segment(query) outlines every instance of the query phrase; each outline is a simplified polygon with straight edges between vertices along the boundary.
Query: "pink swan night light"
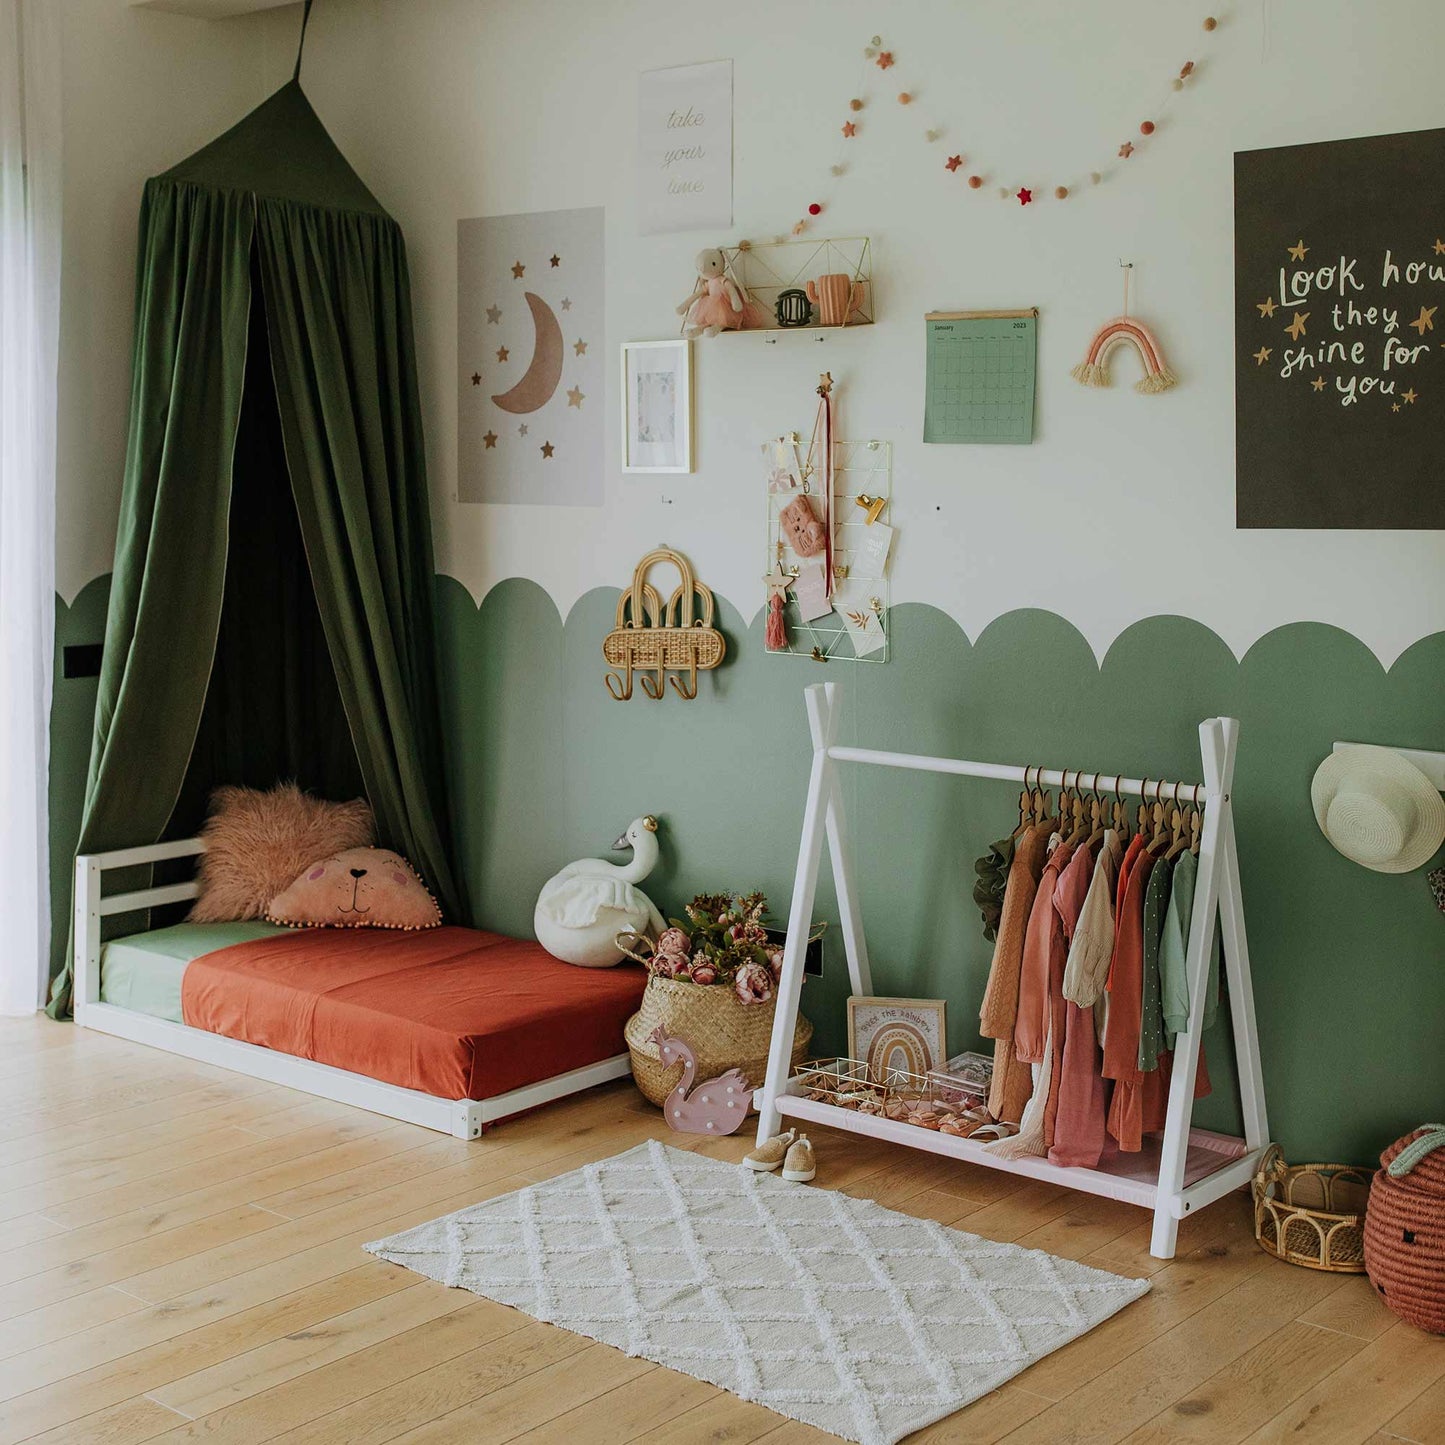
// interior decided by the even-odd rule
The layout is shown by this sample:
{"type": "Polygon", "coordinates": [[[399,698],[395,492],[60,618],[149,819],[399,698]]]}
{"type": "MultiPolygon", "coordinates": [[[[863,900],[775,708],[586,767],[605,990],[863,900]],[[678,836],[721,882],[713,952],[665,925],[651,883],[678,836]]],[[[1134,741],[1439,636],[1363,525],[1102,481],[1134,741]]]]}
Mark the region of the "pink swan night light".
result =
{"type": "Polygon", "coordinates": [[[649,1034],[649,1041],[657,1045],[662,1066],[669,1067],[681,1061],[683,1065],[683,1076],[664,1102],[663,1111],[667,1124],[679,1132],[725,1135],[735,1132],[746,1119],[751,1102],[752,1085],[739,1070],[734,1069],[700,1084],[689,1094],[697,1071],[696,1056],[685,1040],[669,1035],[662,1024],[649,1034]]]}

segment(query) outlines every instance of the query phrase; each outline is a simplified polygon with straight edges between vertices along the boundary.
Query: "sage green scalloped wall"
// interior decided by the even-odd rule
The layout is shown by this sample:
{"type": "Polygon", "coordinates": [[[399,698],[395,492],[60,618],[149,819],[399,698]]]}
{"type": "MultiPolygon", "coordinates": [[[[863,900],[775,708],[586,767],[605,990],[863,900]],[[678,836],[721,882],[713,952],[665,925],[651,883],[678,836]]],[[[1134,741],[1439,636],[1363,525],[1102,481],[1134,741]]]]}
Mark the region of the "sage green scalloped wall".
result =
{"type": "MultiPolygon", "coordinates": [[[[483,926],[528,935],[539,885],[571,858],[600,854],[630,819],[649,810],[664,818],[664,861],[647,886],[665,912],[701,889],[760,886],[786,912],[810,757],[801,688],[822,677],[842,684],[842,739],[860,744],[1186,778],[1199,776],[1196,720],[1220,712],[1242,719],[1236,813],[1272,1131],[1292,1158],[1368,1160],[1391,1138],[1445,1108],[1445,926],[1419,873],[1391,878],[1348,865],[1320,836],[1309,807],[1309,777],[1336,737],[1437,748],[1445,736],[1445,632],[1417,642],[1387,672],[1353,635],[1321,624],[1293,624],[1265,635],[1238,664],[1214,632],[1183,617],[1153,617],[1123,632],[1099,667],[1083,637],[1064,619],[1041,610],[1007,613],[971,642],[947,615],[923,604],[893,609],[894,660],[887,666],[822,665],[766,655],[760,629],[720,603],[731,656],[694,701],[614,703],[603,687],[600,640],[611,624],[616,592],[588,592],[562,621],[548,595],[523,578],[498,584],[478,608],[460,582],[438,578],[443,698],[459,868],[483,926]]],[[[1008,786],[850,769],[845,792],[878,991],[947,998],[951,1046],[970,1046],[990,951],[969,898],[974,857],[1015,821],[1008,786]]],[[[62,938],[95,698],[94,681],[57,681],[52,726],[52,854],[56,933],[62,938]]],[[[825,978],[807,982],[804,1007],[817,1023],[819,1048],[841,1047],[846,975],[840,947],[830,937],[825,978]]],[[[1231,1129],[1237,1110],[1228,1027],[1217,1026],[1206,1039],[1217,1091],[1198,1111],[1202,1122],[1231,1129]]],[[[57,647],[101,637],[109,578],[97,579],[57,615],[57,647]]],[[[832,917],[833,898],[825,881],[817,913],[832,917]]]]}
{"type": "MultiPolygon", "coordinates": [[[[893,608],[894,659],[886,666],[819,664],[765,654],[761,613],[751,628],[722,603],[730,660],[704,682],[697,702],[614,702],[604,689],[600,641],[611,624],[616,592],[588,592],[562,621],[547,594],[522,578],[498,584],[478,607],[459,582],[439,578],[444,700],[461,871],[483,926],[527,934],[539,884],[571,858],[600,854],[630,819],[649,810],[664,818],[663,863],[647,886],[666,913],[699,889],[760,886],[786,912],[810,759],[801,688],[825,677],[843,687],[842,740],[918,751],[1198,778],[1197,720],[1218,713],[1242,719],[1235,811],[1272,1130],[1293,1159],[1368,1159],[1398,1133],[1445,1108],[1445,927],[1420,873],[1387,878],[1346,863],[1321,837],[1308,805],[1312,770],[1337,737],[1437,748],[1445,736],[1445,633],[1418,642],[1387,672],[1353,635],[1319,624],[1297,624],[1268,633],[1239,663],[1213,631],[1182,617],[1153,617],[1124,631],[1099,667],[1085,639],[1063,618],[1039,610],[1005,614],[972,643],[948,616],[926,605],[893,608]]],[[[846,809],[856,841],[861,895],[878,992],[947,998],[951,1045],[971,1045],[990,952],[969,897],[974,857],[1015,822],[1015,794],[1005,785],[858,769],[847,773],[846,809]]],[[[830,937],[825,978],[807,982],[804,1007],[818,1025],[820,1047],[842,1047],[846,973],[840,946],[830,937]]],[[[1238,1121],[1230,1038],[1221,1024],[1205,1040],[1217,1089],[1198,1111],[1202,1122],[1229,1129],[1238,1121]]],[[[823,887],[818,915],[832,917],[832,891],[823,887]]]]}

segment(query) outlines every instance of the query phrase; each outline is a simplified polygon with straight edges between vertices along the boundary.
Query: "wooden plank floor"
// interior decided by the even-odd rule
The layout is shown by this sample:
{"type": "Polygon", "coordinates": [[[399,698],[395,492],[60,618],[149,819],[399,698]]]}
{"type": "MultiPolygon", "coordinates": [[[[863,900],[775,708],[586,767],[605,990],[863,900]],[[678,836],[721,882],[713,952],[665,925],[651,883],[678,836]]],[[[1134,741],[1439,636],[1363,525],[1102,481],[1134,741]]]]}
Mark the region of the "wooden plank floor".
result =
{"type": "MultiPolygon", "coordinates": [[[[833,1439],[706,1385],[370,1258],[360,1243],[658,1137],[737,1159],[749,1142],[673,1137],[627,1082],[562,1101],[467,1144],[76,1028],[38,1019],[0,1021],[0,1441],[79,1445],[441,1442],[687,1445],[696,1441],[796,1445],[833,1439]]],[[[1133,1208],[846,1136],[819,1135],[819,1184],[964,1229],[1153,1280],[1151,1294],[959,1414],[913,1437],[937,1445],[1057,1445],[1061,1442],[1445,1442],[1445,1343],[1395,1321],[1360,1276],[1325,1276],[1275,1263],[1254,1247],[1242,1195],[1222,1202],[1182,1225],[1179,1257],[1166,1265],[1148,1256],[1148,1217],[1133,1208]]]]}

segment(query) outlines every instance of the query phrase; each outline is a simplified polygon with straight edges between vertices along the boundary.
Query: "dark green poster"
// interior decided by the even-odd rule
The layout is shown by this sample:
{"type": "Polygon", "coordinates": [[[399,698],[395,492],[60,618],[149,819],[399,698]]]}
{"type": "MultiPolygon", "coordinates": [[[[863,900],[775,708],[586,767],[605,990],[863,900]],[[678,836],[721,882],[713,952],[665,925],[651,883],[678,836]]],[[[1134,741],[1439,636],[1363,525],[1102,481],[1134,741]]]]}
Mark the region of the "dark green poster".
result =
{"type": "Polygon", "coordinates": [[[1240,528],[1445,529],[1445,136],[1445,129],[1236,153],[1235,161],[1236,517],[1240,528]]]}

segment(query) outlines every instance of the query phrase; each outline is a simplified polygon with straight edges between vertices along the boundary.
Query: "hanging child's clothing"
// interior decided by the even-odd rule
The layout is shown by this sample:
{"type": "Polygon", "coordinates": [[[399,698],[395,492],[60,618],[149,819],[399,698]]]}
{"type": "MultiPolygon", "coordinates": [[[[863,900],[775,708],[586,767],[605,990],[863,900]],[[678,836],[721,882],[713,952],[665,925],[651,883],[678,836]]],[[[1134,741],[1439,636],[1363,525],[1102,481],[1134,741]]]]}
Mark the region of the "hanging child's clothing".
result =
{"type": "Polygon", "coordinates": [[[1035,899],[1049,841],[1058,827],[1056,819],[1026,828],[1017,841],[1002,908],[992,963],[980,1011],[980,1033],[995,1040],[994,1065],[988,1108],[993,1118],[1017,1125],[1033,1090],[1031,1068],[1015,1058],[1014,1047],[1023,946],[1029,917],[1035,899]]]}
{"type": "MultiPolygon", "coordinates": [[[[1044,1027],[1032,1093],[1022,1114],[1018,1135],[989,1146],[992,1152],[1006,1158],[1047,1154],[1052,1127],[1051,1105],[1056,1106],[1064,1036],[1062,982],[1068,947],[1088,886],[1092,860],[1086,848],[1077,851],[1064,842],[1055,848],[1044,868],[1029,923],[1022,962],[1020,1021],[1025,1019],[1025,998],[1031,1014],[1034,993],[1041,995],[1044,1027]]],[[[1022,1058],[1016,1031],[1016,1056],[1022,1058]]]]}
{"type": "Polygon", "coordinates": [[[1092,1007],[1102,995],[1114,945],[1115,898],[1119,868],[1124,854],[1124,846],[1117,831],[1110,829],[1104,832],[1093,874],[1070,948],[1063,984],[1064,998],[1082,1007],[1092,1007]]]}
{"type": "Polygon", "coordinates": [[[1138,1067],[1144,942],[1144,905],[1149,877],[1157,860],[1146,851],[1143,839],[1137,836],[1131,842],[1120,871],[1119,892],[1116,908],[1116,940],[1107,983],[1110,999],[1108,1024],[1103,1051],[1103,1077],[1115,1081],[1107,1118],[1108,1131],[1124,1151],[1136,1152],[1142,1149],[1144,1076],[1138,1067]]]}
{"type": "Polygon", "coordinates": [[[1061,876],[1055,891],[1055,906],[1061,930],[1060,946],[1051,960],[1050,977],[1050,1019],[1048,1051],[1051,1068],[1044,1115],[1044,1150],[1051,1149],[1055,1141],[1063,1078],[1069,1004],[1063,995],[1063,978],[1070,946],[1074,937],[1094,871],[1094,856],[1087,843],[1079,844],[1061,876]]]}
{"type": "Polygon", "coordinates": [[[1170,884],[1175,865],[1168,857],[1158,859],[1151,873],[1145,899],[1143,921],[1143,953],[1141,1023],[1137,1065],[1145,1073],[1158,1069],[1160,1056],[1164,1049],[1164,1025],[1161,1001],[1159,950],[1170,893],[1170,884]]]}
{"type": "MultiPolygon", "coordinates": [[[[1198,866],[1197,858],[1187,850],[1177,859],[1160,948],[1161,1005],[1167,1044],[1172,1049],[1176,1036],[1188,1026],[1190,1004],[1185,964],[1191,925],[1198,866]]],[[[1201,1032],[1211,1026],[1217,1014],[1221,952],[1220,932],[1216,928],[1202,1003],[1201,1032]]]]}
{"type": "Polygon", "coordinates": [[[1027,926],[1021,960],[1019,995],[1014,1035],[1015,1055],[1028,1064],[1040,1064],[1044,1061],[1048,1030],[1051,964],[1056,953],[1059,958],[1060,985],[1066,950],[1062,926],[1055,900],[1058,883],[1074,852],[1067,842],[1060,842],[1049,854],[1044,866],[1027,926]]]}

